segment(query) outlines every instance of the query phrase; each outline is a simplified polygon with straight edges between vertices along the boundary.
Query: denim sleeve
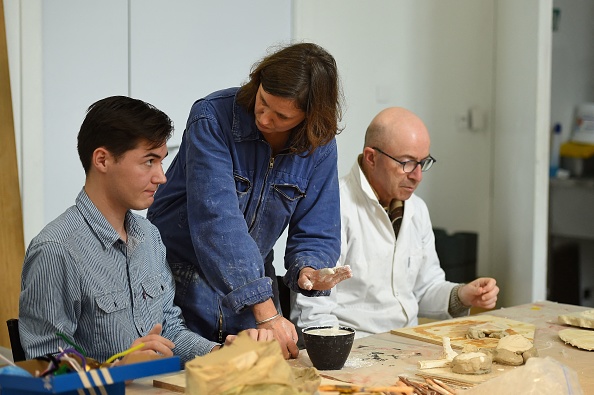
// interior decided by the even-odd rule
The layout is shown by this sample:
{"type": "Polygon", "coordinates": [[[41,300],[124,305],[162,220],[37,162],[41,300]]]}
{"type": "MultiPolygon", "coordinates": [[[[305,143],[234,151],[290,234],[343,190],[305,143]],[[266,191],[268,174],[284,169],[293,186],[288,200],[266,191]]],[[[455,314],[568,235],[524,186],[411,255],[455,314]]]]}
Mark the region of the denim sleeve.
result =
{"type": "Polygon", "coordinates": [[[300,288],[297,283],[300,270],[305,267],[310,267],[318,269],[335,267],[340,255],[340,205],[337,166],[337,150],[336,141],[334,138],[327,146],[320,148],[322,150],[306,192],[306,197],[300,201],[290,220],[285,259],[285,266],[287,270],[284,281],[293,291],[309,296],[329,295],[331,291],[307,291],[300,288]]]}
{"type": "MultiPolygon", "coordinates": [[[[231,155],[233,142],[231,132],[224,133],[209,108],[194,108],[197,117],[189,122],[185,133],[186,145],[186,180],[188,215],[188,224],[194,248],[200,268],[210,286],[221,295],[224,304],[238,312],[255,304],[263,302],[272,297],[272,288],[270,279],[265,276],[263,259],[257,245],[248,232],[246,221],[239,207],[233,172],[233,163],[231,155]]],[[[205,107],[208,103],[199,105],[205,107]]]]}

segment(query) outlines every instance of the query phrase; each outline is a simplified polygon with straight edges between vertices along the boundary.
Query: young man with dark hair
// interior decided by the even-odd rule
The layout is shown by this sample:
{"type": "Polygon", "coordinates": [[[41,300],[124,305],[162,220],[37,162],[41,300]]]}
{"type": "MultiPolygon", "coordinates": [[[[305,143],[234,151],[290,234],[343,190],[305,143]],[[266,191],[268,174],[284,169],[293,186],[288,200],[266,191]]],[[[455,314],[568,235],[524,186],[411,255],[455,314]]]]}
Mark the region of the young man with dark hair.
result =
{"type": "MultiPolygon", "coordinates": [[[[104,98],[90,106],[78,136],[78,151],[86,176],[85,184],[74,205],[45,227],[31,242],[26,254],[22,274],[22,289],[20,297],[19,327],[21,339],[27,359],[58,351],[58,346],[66,346],[58,333],[65,335],[86,351],[86,355],[101,361],[132,346],[144,343],[144,347],[137,353],[156,353],[166,356],[177,355],[185,362],[219,348],[220,344],[205,339],[187,328],[178,307],[173,302],[175,292],[173,279],[165,257],[165,249],[158,230],[148,220],[130,211],[145,209],[151,205],[157,188],[166,181],[161,163],[167,154],[166,142],[174,132],[172,122],[166,114],[146,102],[122,96],[104,98]]],[[[250,330],[253,339],[272,340],[272,331],[250,330]]],[[[230,344],[234,335],[225,340],[230,344]]]]}

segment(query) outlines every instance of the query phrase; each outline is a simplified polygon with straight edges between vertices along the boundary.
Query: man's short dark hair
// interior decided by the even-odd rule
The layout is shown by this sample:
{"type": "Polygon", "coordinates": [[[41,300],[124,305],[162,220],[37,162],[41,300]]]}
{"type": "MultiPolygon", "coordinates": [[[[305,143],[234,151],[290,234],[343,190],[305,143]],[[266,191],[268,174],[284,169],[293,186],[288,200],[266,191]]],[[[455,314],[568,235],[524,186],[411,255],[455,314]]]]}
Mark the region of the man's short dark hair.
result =
{"type": "Polygon", "coordinates": [[[173,123],[167,115],[152,105],[141,100],[123,96],[112,96],[100,100],[94,103],[88,108],[86,116],[81,126],[78,136],[78,151],[85,173],[90,169],[93,152],[98,148],[103,147],[111,153],[117,159],[128,151],[137,147],[141,142],[145,141],[149,143],[151,148],[158,147],[166,143],[173,133],[173,123]]]}

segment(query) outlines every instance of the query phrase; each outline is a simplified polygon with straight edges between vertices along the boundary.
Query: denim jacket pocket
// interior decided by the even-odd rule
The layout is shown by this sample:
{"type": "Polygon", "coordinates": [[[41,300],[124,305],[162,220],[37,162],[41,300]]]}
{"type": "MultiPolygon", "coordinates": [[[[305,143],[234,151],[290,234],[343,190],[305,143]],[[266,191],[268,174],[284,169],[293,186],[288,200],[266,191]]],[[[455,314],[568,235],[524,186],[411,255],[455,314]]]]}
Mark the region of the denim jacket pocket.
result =
{"type": "Polygon", "coordinates": [[[249,197],[252,189],[252,183],[248,178],[238,174],[234,173],[235,186],[238,200],[239,206],[243,213],[245,208],[249,201],[249,197]]]}
{"type": "Polygon", "coordinates": [[[274,184],[273,187],[276,191],[290,201],[296,201],[300,199],[305,197],[306,195],[305,191],[302,191],[297,185],[285,184],[274,184]]]}
{"type": "Polygon", "coordinates": [[[308,180],[293,175],[283,174],[282,173],[277,175],[277,177],[274,181],[271,186],[274,193],[275,197],[271,202],[273,210],[278,210],[278,212],[285,212],[289,214],[292,214],[300,200],[306,197],[306,193],[308,182],[308,180]]]}

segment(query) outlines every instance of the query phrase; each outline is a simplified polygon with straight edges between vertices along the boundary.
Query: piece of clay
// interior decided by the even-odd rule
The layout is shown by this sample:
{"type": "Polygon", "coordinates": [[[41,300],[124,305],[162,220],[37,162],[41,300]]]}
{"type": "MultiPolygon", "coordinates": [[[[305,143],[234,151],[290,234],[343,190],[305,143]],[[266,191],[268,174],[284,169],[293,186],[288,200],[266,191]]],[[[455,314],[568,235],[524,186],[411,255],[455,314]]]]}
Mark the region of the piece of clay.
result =
{"type": "Polygon", "coordinates": [[[504,331],[499,331],[501,332],[494,332],[490,334],[489,335],[490,338],[496,338],[501,339],[501,338],[509,336],[509,334],[508,333],[504,331]]]}
{"type": "Polygon", "coordinates": [[[495,355],[497,354],[497,350],[494,348],[480,348],[475,351],[482,352],[488,355],[494,360],[495,355]]]}
{"type": "Polygon", "coordinates": [[[512,335],[500,339],[497,345],[497,350],[501,349],[505,349],[515,353],[519,353],[520,354],[527,351],[533,347],[533,343],[522,335],[512,335]]]}
{"type": "Polygon", "coordinates": [[[585,350],[594,351],[594,331],[590,330],[578,329],[565,329],[560,331],[559,331],[558,335],[564,342],[585,350]]]}
{"type": "Polygon", "coordinates": [[[508,328],[498,325],[491,323],[485,323],[480,325],[479,325],[468,328],[466,335],[467,338],[472,339],[481,339],[486,337],[495,338],[502,338],[509,335],[506,331],[508,328]]]}
{"type": "Polygon", "coordinates": [[[563,315],[558,315],[558,321],[561,323],[590,329],[594,328],[594,309],[579,312],[571,313],[563,315]]]}
{"type": "Polygon", "coordinates": [[[485,338],[485,333],[479,329],[477,329],[472,327],[470,328],[469,328],[467,334],[466,332],[466,337],[470,339],[478,339],[485,338]]]}
{"type": "Polygon", "coordinates": [[[534,347],[531,348],[523,353],[522,352],[522,356],[525,363],[529,358],[535,357],[538,357],[538,352],[536,348],[534,347]]]}
{"type": "Polygon", "coordinates": [[[483,351],[483,350],[473,344],[464,344],[462,349],[462,353],[466,353],[479,351],[483,351]]]}
{"type": "Polygon", "coordinates": [[[452,372],[464,374],[483,374],[491,372],[492,360],[490,356],[481,352],[473,352],[469,353],[461,353],[452,360],[452,372]]]}
{"type": "Polygon", "coordinates": [[[506,349],[497,349],[493,359],[494,362],[507,365],[515,366],[519,366],[523,364],[524,360],[521,354],[516,353],[506,349]]]}

